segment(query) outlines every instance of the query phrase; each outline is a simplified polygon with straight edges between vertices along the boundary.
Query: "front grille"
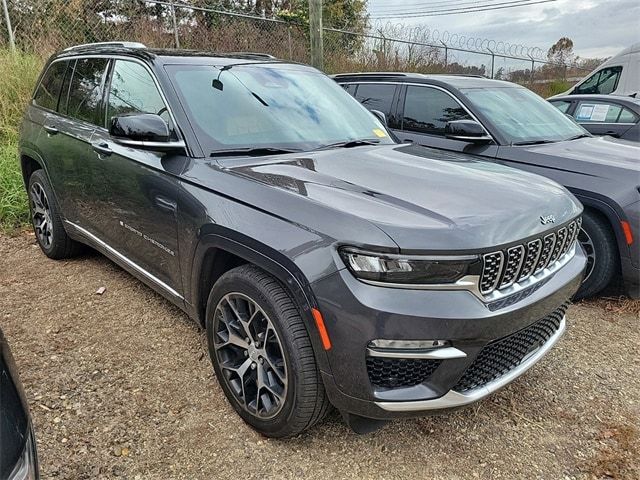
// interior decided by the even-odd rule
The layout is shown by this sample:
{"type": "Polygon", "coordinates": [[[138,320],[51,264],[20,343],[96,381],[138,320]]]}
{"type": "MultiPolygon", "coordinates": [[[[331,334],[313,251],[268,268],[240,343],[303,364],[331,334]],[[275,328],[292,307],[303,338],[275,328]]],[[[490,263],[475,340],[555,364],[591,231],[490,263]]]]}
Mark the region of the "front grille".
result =
{"type": "Polygon", "coordinates": [[[520,282],[554,264],[562,258],[574,246],[582,219],[578,219],[568,225],[537,239],[532,240],[525,244],[514,245],[506,249],[489,253],[483,255],[483,267],[480,279],[480,291],[484,296],[496,290],[507,288],[516,282],[520,282]]]}
{"type": "Polygon", "coordinates": [[[474,361],[454,387],[453,390],[462,393],[481,387],[501,377],[519,365],[528,355],[542,346],[558,329],[562,319],[568,307],[568,302],[549,315],[527,327],[513,334],[489,344],[482,349],[474,361]]]}
{"type": "Polygon", "coordinates": [[[417,385],[426,381],[440,364],[442,360],[420,359],[394,359],[369,356],[366,359],[366,364],[370,381],[374,385],[379,387],[390,388],[408,387],[417,385]]]}

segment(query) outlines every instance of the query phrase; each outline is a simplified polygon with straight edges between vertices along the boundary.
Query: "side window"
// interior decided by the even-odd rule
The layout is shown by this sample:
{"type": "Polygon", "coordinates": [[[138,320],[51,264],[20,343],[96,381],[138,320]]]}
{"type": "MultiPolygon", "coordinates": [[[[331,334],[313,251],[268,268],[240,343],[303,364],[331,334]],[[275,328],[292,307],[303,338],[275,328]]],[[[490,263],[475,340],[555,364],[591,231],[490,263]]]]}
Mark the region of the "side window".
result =
{"type": "Polygon", "coordinates": [[[355,96],[356,89],[357,85],[355,84],[341,84],[342,88],[347,91],[350,95],[355,96]]]}
{"type": "Polygon", "coordinates": [[[110,85],[107,109],[108,123],[112,117],[130,113],[150,113],[160,115],[168,124],[170,118],[166,107],[150,73],[139,63],[123,60],[116,60],[110,85]]]}
{"type": "Polygon", "coordinates": [[[108,60],[103,58],[89,58],[77,60],[71,81],[67,103],[67,113],[69,116],[95,124],[99,124],[100,111],[100,104],[102,96],[102,90],[103,80],[108,60]]]}
{"type": "Polygon", "coordinates": [[[571,104],[571,101],[551,101],[552,105],[554,106],[563,113],[567,113],[568,110],[571,104]]]}
{"type": "Polygon", "coordinates": [[[635,113],[628,109],[623,107],[617,122],[620,123],[636,123],[638,119],[638,117],[635,113]]]}
{"type": "Polygon", "coordinates": [[[387,117],[391,116],[392,104],[396,86],[392,84],[358,84],[355,96],[368,110],[378,110],[385,114],[387,117]]]}
{"type": "Polygon", "coordinates": [[[59,61],[50,65],[43,77],[39,86],[35,93],[33,101],[35,105],[52,110],[57,110],[59,95],[65,77],[65,73],[67,69],[68,61],[59,61]]]}
{"type": "Polygon", "coordinates": [[[574,116],[578,122],[585,123],[616,123],[622,111],[622,107],[618,105],[605,103],[581,101],[578,105],[574,114],[574,116]]]}
{"type": "Polygon", "coordinates": [[[616,67],[607,67],[595,73],[579,86],[574,89],[573,94],[609,94],[616,90],[623,68],[621,65],[616,67]]]}
{"type": "Polygon", "coordinates": [[[405,101],[404,112],[402,122],[402,129],[406,130],[435,135],[445,135],[445,126],[448,121],[461,120],[470,120],[472,119],[460,104],[448,94],[440,90],[434,88],[414,86],[408,86],[405,101]]]}

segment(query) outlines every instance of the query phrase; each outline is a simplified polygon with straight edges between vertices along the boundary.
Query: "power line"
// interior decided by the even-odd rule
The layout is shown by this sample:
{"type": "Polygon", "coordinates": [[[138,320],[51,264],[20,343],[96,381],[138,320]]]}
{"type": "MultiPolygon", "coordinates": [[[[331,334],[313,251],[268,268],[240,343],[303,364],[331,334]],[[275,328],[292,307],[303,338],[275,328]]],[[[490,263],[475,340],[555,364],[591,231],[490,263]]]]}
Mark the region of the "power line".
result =
{"type": "MultiPolygon", "coordinates": [[[[372,13],[377,12],[390,11],[396,13],[400,11],[408,9],[414,11],[430,11],[434,9],[465,7],[470,8],[490,6],[494,5],[496,0],[448,0],[450,1],[422,2],[415,4],[403,3],[400,5],[382,5],[370,8],[372,13]]],[[[532,1],[530,0],[519,0],[522,1],[532,1]]]]}
{"type": "Polygon", "coordinates": [[[415,18],[459,14],[480,12],[487,11],[534,5],[552,2],[557,0],[546,0],[530,1],[526,3],[519,3],[523,1],[521,0],[516,4],[512,4],[515,2],[506,2],[502,5],[498,4],[494,4],[495,6],[477,8],[467,7],[456,9],[433,10],[422,13],[413,11],[397,14],[370,15],[370,19],[382,19],[405,18],[415,18]]]}

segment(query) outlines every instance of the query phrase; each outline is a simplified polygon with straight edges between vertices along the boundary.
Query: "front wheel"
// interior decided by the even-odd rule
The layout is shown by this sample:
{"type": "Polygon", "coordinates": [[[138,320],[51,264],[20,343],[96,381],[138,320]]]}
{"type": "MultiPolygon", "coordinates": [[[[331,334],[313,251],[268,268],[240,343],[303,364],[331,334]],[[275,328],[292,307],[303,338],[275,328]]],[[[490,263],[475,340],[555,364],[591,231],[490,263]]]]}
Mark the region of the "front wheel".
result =
{"type": "Polygon", "coordinates": [[[270,437],[286,437],[295,435],[312,426],[326,415],[329,405],[306,328],[292,299],[277,280],[257,267],[244,265],[227,272],[215,284],[208,299],[206,321],[209,354],[218,380],[228,400],[243,420],[260,433],[270,437]]]}
{"type": "Polygon", "coordinates": [[[618,269],[618,254],[615,237],[608,222],[597,214],[590,212],[584,212],[583,217],[582,228],[578,236],[578,241],[584,250],[587,257],[587,264],[582,285],[576,294],[574,299],[580,299],[592,296],[600,292],[611,283],[618,269]]]}

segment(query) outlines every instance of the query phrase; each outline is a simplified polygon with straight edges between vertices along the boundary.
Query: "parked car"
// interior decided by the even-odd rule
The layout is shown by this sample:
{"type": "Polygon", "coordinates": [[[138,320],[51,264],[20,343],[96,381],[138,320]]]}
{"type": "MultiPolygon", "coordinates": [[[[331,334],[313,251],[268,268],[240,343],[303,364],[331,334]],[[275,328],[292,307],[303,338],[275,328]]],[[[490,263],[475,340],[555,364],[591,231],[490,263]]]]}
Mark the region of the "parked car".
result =
{"type": "Polygon", "coordinates": [[[19,379],[17,369],[6,339],[0,328],[0,478],[8,480],[35,480],[39,479],[36,445],[32,423],[25,394],[19,379]]]}
{"type": "Polygon", "coordinates": [[[562,95],[585,94],[610,94],[624,96],[636,96],[640,91],[640,42],[632,45],[613,57],[604,62],[591,73],[562,95]]]}
{"type": "Polygon", "coordinates": [[[464,405],[482,398],[519,376],[543,356],[564,332],[567,303],[580,284],[587,259],[576,241],[583,207],[567,190],[550,180],[462,155],[395,143],[375,117],[325,75],[310,67],[278,61],[261,54],[213,54],[174,50],[152,50],[138,44],[105,44],[75,47],[58,54],[47,63],[23,122],[20,149],[24,180],[30,196],[33,226],[42,251],[52,259],[67,258],[83,242],[97,249],[184,310],[206,328],[211,360],[222,390],[237,413],[259,433],[277,438],[296,434],[318,422],[333,403],[356,431],[365,432],[387,419],[464,405]]]}
{"type": "Polygon", "coordinates": [[[554,97],[548,101],[562,112],[572,117],[583,127],[593,135],[607,135],[629,141],[640,142],[640,99],[611,95],[567,95],[554,97]]]}
{"type": "Polygon", "coordinates": [[[334,77],[344,88],[370,109],[382,112],[388,120],[388,125],[399,139],[441,149],[473,154],[488,160],[547,176],[568,188],[586,207],[579,239],[588,256],[588,264],[584,282],[576,298],[594,295],[622,276],[628,293],[637,299],[640,295],[640,193],[639,189],[640,147],[633,144],[603,137],[593,138],[590,134],[530,90],[512,83],[475,76],[428,75],[396,73],[368,73],[364,74],[341,74],[334,77]]]}

